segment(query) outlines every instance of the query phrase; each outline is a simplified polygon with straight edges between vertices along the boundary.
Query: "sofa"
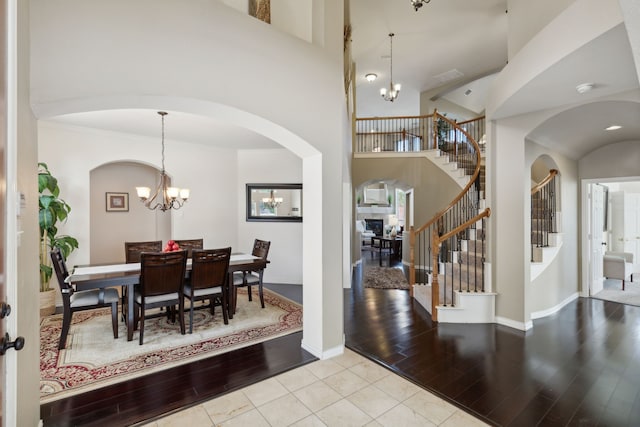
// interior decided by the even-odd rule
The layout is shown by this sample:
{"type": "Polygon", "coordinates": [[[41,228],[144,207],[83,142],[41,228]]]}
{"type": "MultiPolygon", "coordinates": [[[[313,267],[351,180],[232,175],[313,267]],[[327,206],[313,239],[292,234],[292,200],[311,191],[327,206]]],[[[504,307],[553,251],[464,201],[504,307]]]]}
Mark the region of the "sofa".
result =
{"type": "Polygon", "coordinates": [[[366,228],[366,224],[364,220],[356,220],[356,231],[359,233],[362,244],[363,247],[368,245],[369,247],[371,244],[371,238],[376,236],[375,232],[366,228]]]}
{"type": "Polygon", "coordinates": [[[633,281],[633,274],[637,272],[638,266],[634,264],[633,254],[626,252],[605,252],[603,259],[603,274],[605,278],[621,280],[622,282],[622,290],[625,290],[625,281],[628,279],[633,281]]]}

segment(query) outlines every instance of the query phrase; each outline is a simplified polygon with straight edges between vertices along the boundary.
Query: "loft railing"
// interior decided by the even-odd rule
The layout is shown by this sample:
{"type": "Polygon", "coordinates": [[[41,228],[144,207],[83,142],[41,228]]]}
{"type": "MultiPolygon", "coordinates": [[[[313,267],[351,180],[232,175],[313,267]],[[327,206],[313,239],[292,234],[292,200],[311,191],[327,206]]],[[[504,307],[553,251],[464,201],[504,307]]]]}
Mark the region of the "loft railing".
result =
{"type": "Polygon", "coordinates": [[[549,247],[549,234],[557,232],[556,223],[557,204],[556,191],[556,177],[559,171],[555,169],[551,169],[546,177],[539,183],[534,186],[531,191],[531,262],[536,261],[535,256],[535,248],[549,247]]]}
{"type": "Polygon", "coordinates": [[[437,148],[451,152],[455,152],[459,144],[468,144],[467,138],[470,137],[477,141],[482,141],[485,130],[485,116],[463,122],[457,123],[434,111],[432,115],[399,117],[387,117],[357,118],[355,124],[354,153],[383,152],[416,152],[429,150],[437,148]],[[453,126],[455,126],[463,132],[455,131],[453,126]]]}

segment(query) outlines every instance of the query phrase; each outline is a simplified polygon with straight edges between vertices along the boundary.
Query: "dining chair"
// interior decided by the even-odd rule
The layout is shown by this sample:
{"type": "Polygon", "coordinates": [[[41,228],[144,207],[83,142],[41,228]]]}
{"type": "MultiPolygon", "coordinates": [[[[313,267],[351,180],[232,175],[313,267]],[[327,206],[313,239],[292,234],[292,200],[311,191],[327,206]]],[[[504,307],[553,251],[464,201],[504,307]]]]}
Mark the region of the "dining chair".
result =
{"type": "MultiPolygon", "coordinates": [[[[256,271],[244,271],[233,273],[233,281],[234,303],[237,302],[237,289],[240,287],[248,287],[248,297],[249,301],[252,301],[252,296],[251,285],[257,285],[262,308],[264,308],[263,285],[263,278],[264,268],[256,271]]],[[[266,261],[270,247],[270,241],[255,239],[252,251],[252,255],[260,258],[266,261]]],[[[233,309],[234,313],[236,308],[234,305],[233,309]]]]}
{"type": "MultiPolygon", "coordinates": [[[[140,263],[140,254],[143,252],[162,252],[162,240],[156,240],[154,241],[138,241],[124,242],[125,248],[125,263],[140,263]]],[[[123,308],[122,313],[123,319],[125,318],[127,297],[126,293],[127,287],[123,286],[121,290],[122,296],[122,306],[123,308]]]]}
{"type": "Polygon", "coordinates": [[[161,307],[170,307],[172,321],[176,322],[174,306],[178,304],[178,315],[181,333],[185,335],[184,312],[184,300],[183,296],[187,254],[185,250],[170,252],[141,252],[141,260],[140,281],[134,297],[136,308],[134,312],[136,325],[139,317],[139,344],[143,345],[144,326],[145,318],[155,317],[159,315],[147,315],[146,310],[161,307]]]}
{"type": "Polygon", "coordinates": [[[140,254],[143,252],[162,252],[162,240],[157,240],[155,241],[141,241],[125,242],[125,263],[136,263],[140,262],[140,254]]]}
{"type": "Polygon", "coordinates": [[[202,250],[198,249],[194,249],[192,253],[192,263],[190,275],[185,284],[184,291],[184,296],[190,300],[189,318],[190,322],[189,333],[193,332],[193,323],[194,301],[209,300],[212,316],[214,313],[214,309],[216,305],[222,306],[224,324],[228,324],[228,314],[227,309],[229,298],[226,284],[230,257],[231,253],[231,247],[226,248],[202,250]]]}
{"type": "Polygon", "coordinates": [[[58,283],[61,291],[63,304],[63,320],[61,333],[58,348],[60,351],[66,347],[66,340],[74,311],[75,312],[111,306],[112,322],[112,326],[114,339],[118,338],[118,305],[119,296],[117,290],[112,288],[105,288],[80,291],[75,291],[72,285],[65,281],[69,275],[65,260],[63,255],[59,248],[55,248],[51,250],[50,255],[58,283]]]}
{"type": "Polygon", "coordinates": [[[193,249],[203,249],[203,238],[199,239],[176,240],[173,241],[178,244],[179,248],[187,250],[187,257],[191,259],[193,249]]]}

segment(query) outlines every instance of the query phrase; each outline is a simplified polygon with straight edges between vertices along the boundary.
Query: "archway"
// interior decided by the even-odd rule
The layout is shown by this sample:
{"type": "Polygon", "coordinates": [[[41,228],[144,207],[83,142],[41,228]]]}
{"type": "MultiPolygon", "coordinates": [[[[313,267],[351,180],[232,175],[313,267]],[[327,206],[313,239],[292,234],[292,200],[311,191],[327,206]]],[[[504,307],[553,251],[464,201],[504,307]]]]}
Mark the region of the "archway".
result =
{"type": "MultiPolygon", "coordinates": [[[[123,96],[114,98],[96,98],[61,102],[54,105],[49,105],[47,111],[49,117],[64,114],[88,111],[98,111],[123,107],[147,109],[154,112],[161,106],[163,110],[184,112],[209,117],[252,131],[278,143],[301,159],[302,171],[304,221],[302,225],[302,265],[313,267],[318,259],[322,259],[322,228],[315,225],[322,223],[322,155],[318,150],[306,141],[278,124],[250,113],[227,106],[193,99],[166,97],[135,97],[123,96]]],[[[317,352],[323,350],[322,321],[323,311],[322,306],[311,302],[323,299],[316,296],[322,293],[323,276],[321,272],[305,268],[303,272],[303,291],[304,317],[303,346],[318,357],[323,356],[317,352]]],[[[123,160],[121,155],[113,157],[82,166],[90,170],[106,162],[123,160]]],[[[146,157],[145,153],[125,157],[135,161],[143,162],[146,157]]],[[[89,224],[83,224],[83,233],[90,233],[89,224]]],[[[90,189],[84,188],[84,193],[88,195],[90,189]]],[[[88,202],[84,203],[83,207],[88,208],[88,202]]]]}

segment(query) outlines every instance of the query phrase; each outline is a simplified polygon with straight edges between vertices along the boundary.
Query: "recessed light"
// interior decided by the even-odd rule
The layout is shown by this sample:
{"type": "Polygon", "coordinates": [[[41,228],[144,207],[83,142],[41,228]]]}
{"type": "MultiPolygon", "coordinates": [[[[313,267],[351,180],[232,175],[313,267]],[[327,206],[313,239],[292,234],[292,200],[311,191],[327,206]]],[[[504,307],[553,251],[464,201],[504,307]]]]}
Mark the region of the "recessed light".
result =
{"type": "Polygon", "coordinates": [[[618,125],[612,125],[604,129],[607,131],[616,130],[623,128],[621,127],[623,126],[618,125]]]}
{"type": "Polygon", "coordinates": [[[584,83],[576,86],[576,91],[581,94],[583,94],[589,92],[594,89],[595,85],[592,83],[584,83]]]}
{"type": "Polygon", "coordinates": [[[373,73],[369,73],[365,75],[365,79],[369,82],[372,82],[376,80],[377,79],[377,75],[373,73]]]}
{"type": "Polygon", "coordinates": [[[471,89],[467,89],[464,93],[467,97],[469,95],[473,92],[472,91],[471,89]]]}

